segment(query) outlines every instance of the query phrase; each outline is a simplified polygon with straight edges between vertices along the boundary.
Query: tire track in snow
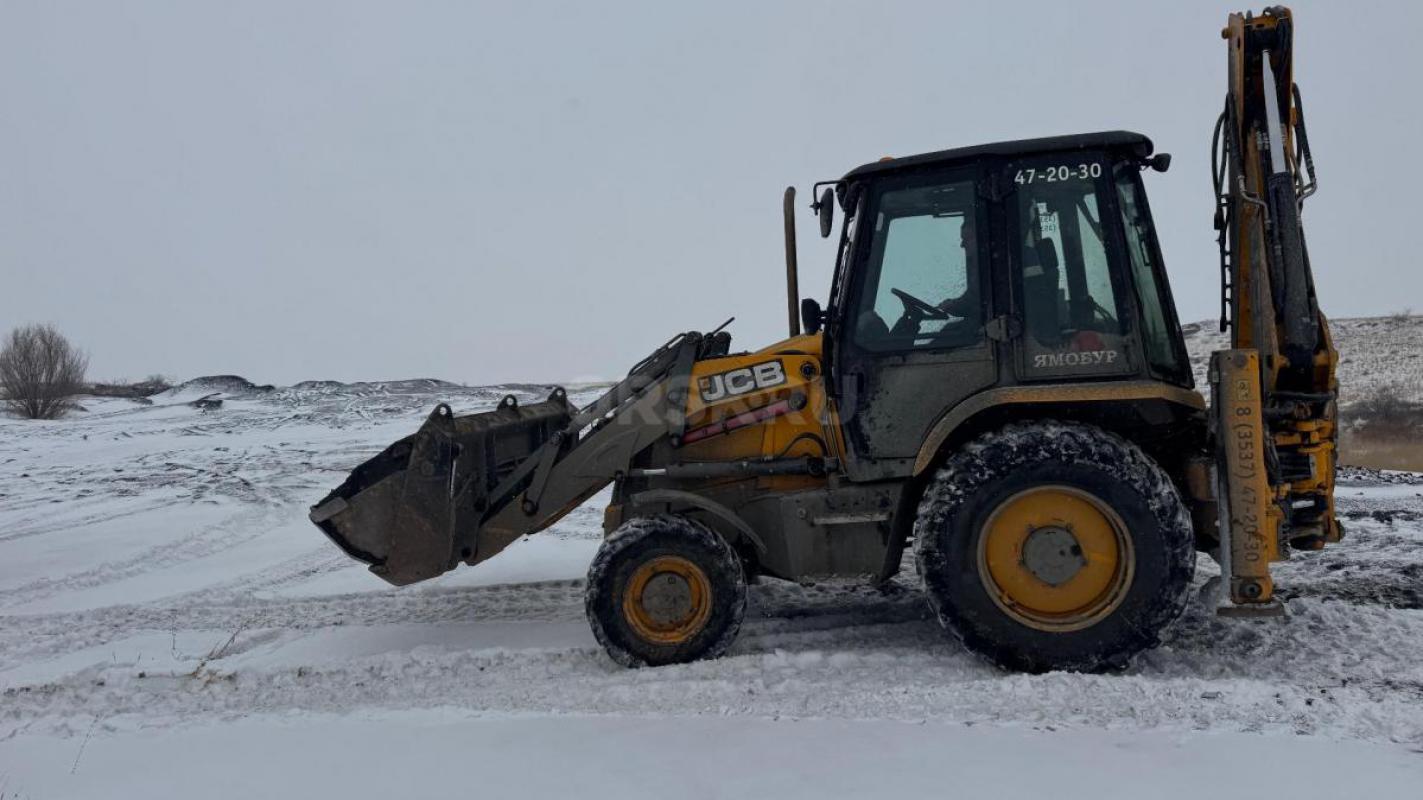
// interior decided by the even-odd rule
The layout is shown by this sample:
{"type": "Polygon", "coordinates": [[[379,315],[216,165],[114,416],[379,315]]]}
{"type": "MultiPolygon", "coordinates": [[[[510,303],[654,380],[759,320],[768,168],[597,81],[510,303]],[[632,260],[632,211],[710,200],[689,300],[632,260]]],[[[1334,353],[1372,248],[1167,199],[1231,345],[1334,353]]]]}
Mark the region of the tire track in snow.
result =
{"type": "Polygon", "coordinates": [[[0,608],[7,608],[40,600],[65,592],[85,590],[135,577],[227,551],[266,535],[270,530],[266,522],[277,515],[278,509],[268,506],[245,507],[221,521],[204,527],[175,541],[152,547],[123,560],[104,564],[77,573],[41,578],[19,586],[0,591],[0,608]]]}
{"type": "Polygon", "coordinates": [[[278,591],[285,588],[307,582],[322,575],[348,568],[353,564],[352,560],[342,552],[323,541],[319,548],[288,559],[274,566],[257,572],[245,574],[202,591],[204,596],[278,591]]]}
{"type": "MultiPolygon", "coordinates": [[[[122,519],[142,514],[161,510],[183,504],[181,499],[168,499],[132,506],[119,511],[86,514],[76,518],[54,521],[53,514],[40,520],[22,520],[5,531],[0,533],[0,543],[8,542],[50,533],[61,532],[122,519]]],[[[103,506],[105,498],[85,497],[85,505],[103,506]]]]}
{"type": "MultiPolygon", "coordinates": [[[[934,715],[964,720],[1218,728],[1223,720],[1234,728],[1423,742],[1423,676],[1408,647],[1423,638],[1423,614],[1338,603],[1296,602],[1289,622],[1224,620],[1194,605],[1161,649],[1147,653],[1124,676],[1010,675],[986,666],[949,639],[924,614],[922,596],[905,585],[873,598],[860,589],[810,588],[770,582],[755,587],[747,623],[728,659],[645,671],[616,669],[595,646],[431,652],[428,647],[342,661],[330,658],[293,670],[245,665],[231,668],[216,658],[205,681],[139,679],[122,665],[73,675],[49,684],[15,688],[5,697],[13,721],[55,715],[91,702],[119,714],[171,714],[180,719],[273,710],[336,710],[455,704],[479,710],[612,713],[735,713],[912,718],[934,715]]],[[[397,623],[433,625],[479,621],[582,622],[582,582],[565,582],[320,598],[107,609],[82,629],[81,615],[56,615],[47,619],[16,618],[29,641],[49,639],[56,654],[142,630],[237,630],[268,637],[278,630],[311,630],[397,623]]]]}
{"type": "Polygon", "coordinates": [[[0,668],[108,643],[144,631],[232,630],[243,625],[250,629],[317,630],[330,627],[489,621],[565,621],[582,619],[583,581],[559,581],[453,589],[397,590],[306,598],[261,599],[235,594],[213,601],[207,589],[152,604],[110,606],[89,611],[57,614],[0,616],[0,668]]]}
{"type": "Polygon", "coordinates": [[[416,650],[350,659],[275,667],[227,666],[217,658],[195,675],[145,675],[125,665],[82,672],[54,682],[6,689],[0,721],[62,731],[101,711],[110,721],[168,725],[265,713],[324,712],[452,706],[479,713],[535,713],[693,715],[700,714],[921,720],[926,718],[1031,725],[1229,730],[1324,735],[1411,743],[1423,741],[1423,720],[1397,694],[1410,689],[1406,681],[1364,679],[1344,685],[1320,676],[1296,684],[1262,669],[1238,676],[1164,674],[1160,668],[1137,669],[1123,675],[1010,675],[989,667],[922,623],[874,624],[788,635],[769,642],[742,641],[724,659],[655,669],[625,670],[612,665],[595,645],[549,649],[416,650]]]}

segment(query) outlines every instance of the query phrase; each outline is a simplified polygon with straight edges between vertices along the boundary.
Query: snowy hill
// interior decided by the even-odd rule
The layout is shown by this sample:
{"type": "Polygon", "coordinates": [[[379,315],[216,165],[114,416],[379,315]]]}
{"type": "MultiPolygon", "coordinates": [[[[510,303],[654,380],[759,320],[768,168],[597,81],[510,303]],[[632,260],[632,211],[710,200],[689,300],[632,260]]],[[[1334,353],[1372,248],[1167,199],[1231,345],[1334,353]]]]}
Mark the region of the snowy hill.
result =
{"type": "MultiPolygon", "coordinates": [[[[1335,346],[1340,356],[1339,373],[1342,405],[1347,406],[1375,394],[1381,389],[1392,388],[1403,400],[1423,404],[1423,316],[1396,315],[1387,317],[1331,319],[1330,324],[1335,346]]],[[[1206,372],[1211,351],[1229,347],[1228,334],[1219,332],[1217,321],[1194,322],[1183,326],[1198,389],[1208,394],[1206,372]]]]}

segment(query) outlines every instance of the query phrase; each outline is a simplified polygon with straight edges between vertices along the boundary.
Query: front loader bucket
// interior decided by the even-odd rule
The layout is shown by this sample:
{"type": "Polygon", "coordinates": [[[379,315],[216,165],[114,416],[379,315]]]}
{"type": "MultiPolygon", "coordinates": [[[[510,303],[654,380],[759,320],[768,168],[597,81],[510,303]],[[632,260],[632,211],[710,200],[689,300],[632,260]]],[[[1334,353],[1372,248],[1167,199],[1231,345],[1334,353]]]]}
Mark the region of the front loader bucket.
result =
{"type": "Polygon", "coordinates": [[[369,564],[372,572],[394,585],[405,585],[438,576],[464,560],[489,558],[498,550],[477,552],[479,525],[488,513],[489,493],[523,461],[570,423],[572,411],[561,388],[546,401],[521,408],[510,395],[494,411],[457,417],[441,403],[416,433],[400,440],[355,469],[344,483],[311,508],[310,519],[349,555],[369,564]]]}

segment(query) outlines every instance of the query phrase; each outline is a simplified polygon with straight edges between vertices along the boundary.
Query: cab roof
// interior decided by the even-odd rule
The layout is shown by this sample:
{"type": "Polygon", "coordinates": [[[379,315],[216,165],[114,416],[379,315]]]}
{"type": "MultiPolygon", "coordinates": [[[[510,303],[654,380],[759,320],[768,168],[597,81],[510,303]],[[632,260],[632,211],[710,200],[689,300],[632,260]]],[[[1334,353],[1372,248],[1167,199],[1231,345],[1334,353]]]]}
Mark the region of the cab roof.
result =
{"type": "Polygon", "coordinates": [[[1149,138],[1139,133],[1121,130],[998,142],[882,160],[865,164],[846,173],[841,181],[849,181],[881,174],[921,167],[947,166],[988,157],[1006,157],[1027,156],[1048,152],[1090,149],[1129,149],[1139,158],[1145,159],[1153,153],[1153,144],[1149,138]]]}

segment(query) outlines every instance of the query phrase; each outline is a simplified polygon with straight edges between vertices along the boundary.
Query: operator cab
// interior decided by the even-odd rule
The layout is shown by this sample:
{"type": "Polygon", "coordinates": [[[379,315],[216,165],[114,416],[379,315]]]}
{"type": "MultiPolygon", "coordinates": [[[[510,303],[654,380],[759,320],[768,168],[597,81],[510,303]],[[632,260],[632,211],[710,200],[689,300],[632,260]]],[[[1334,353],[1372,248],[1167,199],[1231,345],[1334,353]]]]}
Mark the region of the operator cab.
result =
{"type": "Polygon", "coordinates": [[[985,389],[1006,386],[1122,380],[1153,381],[1190,389],[1192,378],[1141,179],[1144,168],[1166,169],[1170,156],[1152,156],[1152,141],[1134,132],[1109,132],[991,144],[876,162],[854,169],[835,184],[837,201],[846,215],[831,299],[825,316],[836,391],[852,448],[884,478],[904,473],[935,421],[951,407],[985,389]]]}

